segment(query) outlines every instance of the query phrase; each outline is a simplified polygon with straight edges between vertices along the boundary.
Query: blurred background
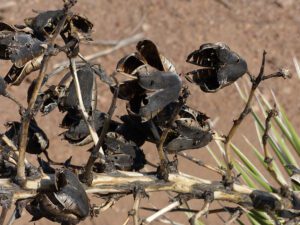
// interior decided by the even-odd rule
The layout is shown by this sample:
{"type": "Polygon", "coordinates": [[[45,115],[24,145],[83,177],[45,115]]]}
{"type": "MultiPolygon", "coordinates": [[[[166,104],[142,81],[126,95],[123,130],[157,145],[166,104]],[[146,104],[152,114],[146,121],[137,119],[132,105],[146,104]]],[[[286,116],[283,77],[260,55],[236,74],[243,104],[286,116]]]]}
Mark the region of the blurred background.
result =
{"type": "MultiPolygon", "coordinates": [[[[224,42],[247,61],[249,70],[255,75],[259,72],[263,50],[267,51],[266,73],[273,72],[281,68],[288,68],[294,76],[291,80],[273,79],[263,83],[260,90],[267,98],[271,99],[270,89],[274,92],[286,110],[289,117],[299,132],[300,119],[299,115],[300,99],[299,95],[300,81],[296,74],[293,58],[300,58],[300,47],[299,43],[300,31],[300,3],[296,0],[259,0],[255,1],[243,0],[96,0],[79,0],[73,10],[88,18],[94,25],[92,37],[96,41],[102,40],[116,41],[129,38],[136,34],[140,34],[156,43],[161,53],[171,60],[179,73],[184,73],[196,67],[185,62],[187,55],[204,43],[211,42],[224,42]]],[[[220,134],[226,134],[244,106],[234,84],[225,88],[214,94],[204,93],[195,85],[189,84],[185,79],[184,83],[188,84],[192,95],[188,101],[189,105],[208,115],[212,120],[216,131],[220,134]]],[[[63,117],[61,113],[56,110],[46,117],[38,115],[37,119],[40,125],[45,131],[51,141],[49,151],[50,157],[57,161],[63,161],[73,154],[73,163],[84,164],[88,158],[87,147],[75,147],[70,145],[58,135],[64,131],[58,127],[63,117]]],[[[24,18],[33,16],[38,12],[60,8],[62,4],[62,0],[31,0],[5,1],[1,0],[0,11],[1,20],[13,24],[22,24],[24,18]]],[[[95,218],[85,220],[82,224],[106,224],[116,225],[123,224],[132,205],[132,196],[121,199],[109,210],[95,218]]],[[[250,159],[254,158],[247,150],[248,146],[242,137],[244,134],[254,145],[258,144],[252,117],[247,117],[241,127],[240,131],[234,138],[234,143],[241,148],[250,159]]],[[[120,58],[135,51],[135,44],[129,44],[97,59],[109,74],[113,72],[120,58]]],[[[20,119],[15,105],[4,98],[0,98],[0,132],[5,131],[5,122],[20,119]]],[[[181,158],[179,166],[181,171],[203,178],[219,180],[220,177],[181,158]]],[[[147,198],[142,200],[142,206],[160,208],[166,206],[171,198],[167,194],[153,193],[147,198]]],[[[9,87],[8,91],[26,105],[26,91],[31,81],[36,77],[38,73],[33,73],[19,86],[9,87]]],[[[99,83],[98,96],[98,106],[100,110],[106,111],[111,99],[111,93],[107,87],[99,83]]],[[[81,53],[86,56],[112,48],[111,46],[81,44],[81,53]]],[[[191,155],[211,164],[215,163],[206,148],[187,152],[191,155]]],[[[143,148],[147,155],[148,160],[154,163],[158,162],[155,146],[147,143],[143,148]]],[[[211,215],[201,220],[206,224],[221,224],[220,216],[227,221],[228,214],[211,215]]],[[[166,216],[178,224],[188,224],[187,215],[180,213],[170,213],[166,216]]],[[[66,58],[61,54],[57,57],[52,59],[47,72],[51,72],[57,63],[66,58]]],[[[1,77],[6,74],[10,66],[10,62],[0,61],[1,77]]],[[[115,115],[116,119],[125,112],[125,104],[119,101],[115,115]]],[[[25,216],[14,224],[28,224],[31,218],[25,211],[25,216]]],[[[64,74],[62,73],[51,79],[49,83],[57,83],[64,74]]],[[[202,207],[202,201],[193,201],[191,206],[198,209],[202,207]]],[[[245,76],[237,82],[243,87],[249,77],[245,76]]],[[[39,225],[53,224],[45,220],[41,220],[34,223],[39,225]]],[[[209,146],[221,158],[214,143],[209,146]]],[[[152,212],[141,211],[142,216],[150,215],[152,212]]],[[[98,204],[102,202],[93,197],[92,203],[98,204]]],[[[164,224],[161,220],[152,224],[164,224]]],[[[218,203],[212,207],[221,207],[218,203]]],[[[247,221],[245,217],[241,220],[247,221]]],[[[254,105],[253,110],[258,106],[254,105]]]]}

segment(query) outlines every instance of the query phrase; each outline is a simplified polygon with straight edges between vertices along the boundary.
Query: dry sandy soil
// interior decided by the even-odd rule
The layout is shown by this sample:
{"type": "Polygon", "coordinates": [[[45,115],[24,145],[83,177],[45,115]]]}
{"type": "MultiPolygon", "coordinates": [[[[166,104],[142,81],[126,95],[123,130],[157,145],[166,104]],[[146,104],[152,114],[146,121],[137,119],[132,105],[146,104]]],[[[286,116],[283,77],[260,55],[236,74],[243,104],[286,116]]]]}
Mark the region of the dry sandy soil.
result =
{"type": "MultiPolygon", "coordinates": [[[[293,56],[300,57],[300,47],[299,43],[300,31],[300,4],[295,0],[259,0],[255,1],[245,0],[147,0],[79,0],[74,10],[88,17],[94,24],[93,40],[118,40],[130,36],[135,27],[140,24],[138,32],[143,32],[145,38],[153,40],[164,55],[171,59],[179,72],[186,72],[194,67],[184,61],[188,54],[199,47],[201,43],[223,41],[247,60],[249,69],[254,74],[258,72],[263,50],[267,51],[267,61],[266,70],[270,72],[282,67],[290,68],[291,72],[295,72],[292,60],[293,56]]],[[[224,134],[228,131],[232,124],[233,119],[237,117],[243,106],[243,104],[233,84],[215,94],[202,93],[198,87],[189,84],[192,95],[189,101],[190,105],[207,114],[216,122],[215,128],[219,133],[224,134]]],[[[61,161],[73,155],[74,163],[84,164],[88,156],[85,149],[71,146],[58,136],[64,130],[57,128],[62,118],[62,114],[55,110],[47,117],[38,116],[38,120],[51,140],[49,152],[51,157],[56,160],[61,161]]],[[[300,126],[299,111],[300,104],[299,97],[300,82],[295,76],[290,80],[277,80],[267,81],[260,90],[269,97],[271,88],[282,103],[298,131],[300,126]]],[[[19,0],[15,6],[0,13],[2,20],[11,23],[22,23],[24,18],[36,15],[33,10],[40,11],[59,8],[62,4],[62,0],[19,0]]],[[[132,205],[131,197],[120,200],[111,210],[102,214],[97,218],[87,219],[81,224],[121,224],[125,221],[128,211],[132,205]]],[[[234,138],[234,142],[238,144],[249,158],[253,158],[241,136],[246,134],[253,143],[257,143],[251,117],[248,117],[244,122],[238,135],[234,138]]],[[[96,60],[110,73],[114,70],[116,64],[121,57],[136,50],[133,44],[96,60]]],[[[0,98],[0,132],[5,131],[4,123],[13,120],[19,120],[15,107],[10,101],[0,98]]],[[[205,178],[220,179],[213,174],[182,160],[179,166],[182,171],[205,178]]],[[[30,76],[20,87],[10,87],[9,91],[25,104],[26,100],[26,91],[30,81],[34,79],[36,73],[30,76]]],[[[151,201],[157,207],[162,207],[168,204],[168,197],[161,194],[152,194],[149,199],[143,199],[143,205],[149,207],[151,201]]],[[[98,107],[102,110],[106,110],[111,95],[105,86],[101,86],[98,96],[98,107]]],[[[192,155],[198,157],[207,162],[213,164],[213,159],[205,149],[191,151],[192,155]]],[[[102,46],[83,45],[82,54],[87,55],[106,49],[102,46]]],[[[144,150],[148,155],[149,160],[156,161],[154,145],[147,145],[144,150]]],[[[187,224],[187,217],[183,214],[179,215],[168,214],[169,217],[182,224],[187,224]]],[[[221,224],[221,220],[216,216],[209,216],[203,220],[207,224],[221,224]]],[[[14,224],[29,224],[30,217],[26,212],[24,217],[14,224]]],[[[2,76],[4,76],[9,66],[7,62],[1,62],[2,76]]],[[[121,115],[124,110],[124,104],[118,104],[117,115],[121,115]]],[[[201,209],[202,201],[194,201],[191,206],[201,209]]],[[[53,224],[45,220],[40,220],[34,224],[53,224]]],[[[221,214],[224,220],[228,219],[228,215],[221,214]]],[[[248,78],[244,77],[239,83],[243,83],[248,78]]],[[[147,212],[142,212],[143,216],[150,214],[147,212]]],[[[55,78],[52,82],[57,82],[59,78],[55,78]]],[[[51,61],[51,66],[58,62],[51,61]]],[[[213,144],[213,150],[218,151],[213,144]]],[[[159,221],[152,224],[161,224],[159,221]]],[[[220,207],[217,203],[214,207],[220,207]]]]}

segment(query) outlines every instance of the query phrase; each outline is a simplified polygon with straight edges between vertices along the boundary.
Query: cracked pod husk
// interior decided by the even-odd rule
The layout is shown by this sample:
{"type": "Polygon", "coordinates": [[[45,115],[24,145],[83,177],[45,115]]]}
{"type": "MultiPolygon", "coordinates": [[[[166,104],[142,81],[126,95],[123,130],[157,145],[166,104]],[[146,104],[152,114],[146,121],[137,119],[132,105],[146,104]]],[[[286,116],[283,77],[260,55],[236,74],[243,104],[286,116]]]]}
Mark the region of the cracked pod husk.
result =
{"type": "Polygon", "coordinates": [[[187,75],[187,79],[195,83],[205,92],[215,92],[222,88],[231,84],[247,72],[247,62],[236,53],[231,51],[229,47],[223,43],[218,42],[214,44],[210,43],[201,45],[199,49],[191,53],[187,58],[186,62],[196,65],[201,66],[204,68],[188,72],[187,75]],[[188,76],[192,74],[192,81],[188,76]]]}
{"type": "MultiPolygon", "coordinates": [[[[97,89],[96,84],[95,75],[93,71],[89,65],[85,65],[82,67],[78,68],[77,73],[79,83],[81,91],[83,103],[85,108],[87,112],[90,112],[96,108],[97,96],[97,89]]],[[[59,100],[59,109],[62,111],[76,110],[80,110],[74,81],[72,78],[71,73],[67,73],[63,79],[63,80],[67,82],[61,82],[59,86],[65,85],[66,89],[65,95],[62,95],[59,100]]]]}
{"type": "Polygon", "coordinates": [[[39,13],[38,15],[34,17],[26,18],[24,21],[26,25],[30,27],[33,31],[35,36],[39,39],[41,40],[45,40],[53,34],[59,22],[62,18],[64,15],[64,11],[62,10],[55,10],[51,11],[47,11],[39,13]]]}
{"type": "Polygon", "coordinates": [[[25,77],[33,71],[39,69],[43,56],[45,43],[33,37],[30,33],[26,33],[18,30],[13,26],[4,23],[0,23],[0,59],[8,60],[12,61],[13,65],[5,77],[5,81],[10,84],[19,85],[25,77]]]}
{"type": "Polygon", "coordinates": [[[141,117],[144,122],[149,120],[156,116],[167,105],[172,102],[177,100],[181,87],[181,80],[177,74],[174,65],[166,58],[160,54],[155,44],[149,40],[143,40],[138,43],[136,47],[138,52],[127,55],[118,62],[116,70],[134,79],[135,80],[126,81],[120,85],[119,98],[124,99],[129,101],[129,109],[141,117]]]}
{"type": "Polygon", "coordinates": [[[38,194],[36,198],[32,202],[26,206],[27,211],[33,216],[32,221],[36,221],[44,217],[52,221],[67,225],[77,224],[81,221],[85,219],[89,214],[90,206],[88,197],[77,176],[72,172],[68,170],[62,170],[56,174],[56,186],[54,191],[50,191],[46,193],[42,193],[38,194]]]}
{"type": "Polygon", "coordinates": [[[170,153],[174,153],[185,150],[190,149],[195,149],[203,147],[210,143],[212,140],[212,132],[208,121],[208,117],[204,114],[192,109],[187,106],[183,106],[179,113],[179,118],[175,120],[174,126],[167,137],[166,141],[164,145],[165,150],[170,153]]]}
{"type": "Polygon", "coordinates": [[[143,152],[134,142],[126,140],[122,135],[115,132],[108,132],[106,135],[104,143],[104,149],[106,156],[107,162],[108,162],[112,163],[115,168],[120,170],[133,171],[131,170],[137,171],[143,168],[146,163],[145,156],[143,152]]]}
{"type": "MultiPolygon", "coordinates": [[[[62,126],[63,128],[67,128],[68,130],[62,133],[64,137],[68,142],[72,144],[81,146],[84,145],[91,143],[93,141],[90,135],[90,133],[87,125],[85,121],[81,116],[81,112],[68,112],[64,118],[62,122],[62,126]]],[[[95,110],[92,115],[90,120],[94,121],[94,125],[95,129],[99,135],[101,133],[105,118],[105,113],[95,110]]],[[[115,130],[118,125],[118,123],[112,120],[110,123],[109,131],[115,130]]]]}
{"type": "Polygon", "coordinates": [[[143,121],[147,121],[153,118],[169,104],[174,101],[178,99],[182,85],[181,79],[179,78],[178,74],[169,72],[164,72],[156,71],[149,74],[140,74],[138,77],[138,82],[140,86],[150,92],[143,100],[143,104],[139,111],[139,115],[142,117],[143,121]]]}
{"type": "MultiPolygon", "coordinates": [[[[32,154],[41,154],[42,152],[46,152],[49,146],[49,140],[47,136],[44,132],[37,124],[35,120],[31,120],[29,126],[27,141],[26,152],[32,154]]],[[[5,134],[18,148],[19,139],[21,134],[21,123],[19,122],[13,121],[15,122],[10,122],[6,125],[10,128],[5,132],[5,134]]]]}

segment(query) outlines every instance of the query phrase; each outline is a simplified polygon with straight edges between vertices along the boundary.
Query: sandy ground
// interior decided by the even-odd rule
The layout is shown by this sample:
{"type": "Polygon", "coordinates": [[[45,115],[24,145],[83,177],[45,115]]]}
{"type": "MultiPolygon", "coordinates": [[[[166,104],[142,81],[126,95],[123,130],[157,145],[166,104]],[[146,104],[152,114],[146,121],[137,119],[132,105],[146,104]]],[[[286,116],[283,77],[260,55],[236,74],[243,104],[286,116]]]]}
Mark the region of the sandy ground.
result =
{"type": "MultiPolygon", "coordinates": [[[[186,56],[202,44],[208,42],[224,42],[246,59],[250,70],[254,74],[258,73],[263,50],[267,51],[267,60],[266,71],[271,72],[282,67],[288,68],[295,74],[292,58],[296,55],[300,60],[300,49],[299,40],[300,4],[295,0],[259,0],[255,1],[241,0],[224,1],[210,0],[117,0],[80,0],[73,10],[88,17],[94,24],[93,39],[116,40],[129,37],[139,24],[138,32],[143,32],[145,37],[154,41],[159,47],[160,51],[172,61],[180,73],[195,68],[185,62],[186,56]]],[[[205,113],[216,121],[215,128],[220,134],[226,134],[234,121],[244,106],[233,84],[215,94],[207,94],[203,92],[196,86],[189,84],[192,96],[189,100],[190,105],[205,113]]],[[[49,152],[53,159],[61,161],[73,155],[74,163],[84,164],[88,156],[84,148],[73,147],[64,141],[58,135],[64,130],[57,128],[63,115],[56,111],[45,117],[38,116],[38,120],[51,140],[49,152]]],[[[269,98],[271,88],[287,111],[288,115],[299,131],[300,120],[298,116],[300,104],[299,95],[300,82],[295,76],[290,80],[284,81],[280,79],[269,81],[262,85],[261,91],[269,98]]],[[[0,13],[2,20],[11,23],[22,23],[24,18],[34,15],[33,9],[38,11],[55,9],[61,6],[62,0],[31,0],[19,0],[15,6],[0,13]]],[[[81,224],[109,224],[113,225],[122,224],[125,220],[132,204],[132,198],[123,198],[110,210],[102,214],[97,218],[87,219],[81,224]]],[[[244,122],[238,135],[234,137],[234,142],[244,149],[247,156],[253,158],[241,136],[246,134],[252,143],[257,144],[256,136],[252,120],[249,116],[244,122]]],[[[133,52],[135,48],[134,44],[97,59],[109,73],[113,71],[118,60],[126,54],[133,52]]],[[[0,97],[0,131],[4,132],[5,128],[2,124],[8,121],[19,119],[14,104],[0,97]]],[[[182,171],[205,178],[220,179],[208,171],[192,165],[183,159],[179,166],[182,171]]],[[[142,200],[144,206],[151,207],[151,202],[157,207],[167,206],[169,200],[168,196],[160,194],[151,194],[150,198],[142,200]]],[[[30,81],[34,79],[36,73],[30,76],[20,87],[10,87],[9,91],[25,104],[26,100],[26,91],[30,81]]],[[[98,94],[98,108],[105,111],[109,103],[111,94],[106,87],[102,85],[98,94]]],[[[192,155],[200,158],[204,161],[213,164],[213,159],[205,149],[191,151],[192,155]]],[[[84,56],[106,49],[101,46],[91,46],[83,45],[81,49],[84,56]]],[[[147,144],[144,148],[149,160],[156,161],[154,145],[147,144]]],[[[167,216],[182,224],[187,224],[187,215],[174,213],[167,216]]],[[[209,216],[202,220],[207,224],[222,224],[218,216],[209,216]]],[[[27,224],[31,218],[26,212],[24,217],[14,224],[27,224]]],[[[2,77],[6,74],[9,64],[1,61],[2,77]]],[[[124,103],[119,103],[116,115],[120,115],[124,110],[124,103]]],[[[202,201],[193,201],[192,207],[201,209],[202,201]]],[[[53,224],[44,219],[34,223],[38,225],[53,224]]],[[[51,60],[51,66],[63,59],[60,55],[56,61],[51,60]]],[[[238,84],[243,84],[247,78],[240,79],[238,84]]],[[[51,81],[56,83],[61,75],[51,81]]],[[[150,213],[142,211],[143,217],[150,213]]],[[[228,215],[219,215],[226,220],[228,215]]],[[[215,145],[210,146],[217,152],[215,145]]],[[[152,224],[162,224],[160,221],[152,224]]],[[[212,207],[221,207],[217,204],[212,207]]]]}

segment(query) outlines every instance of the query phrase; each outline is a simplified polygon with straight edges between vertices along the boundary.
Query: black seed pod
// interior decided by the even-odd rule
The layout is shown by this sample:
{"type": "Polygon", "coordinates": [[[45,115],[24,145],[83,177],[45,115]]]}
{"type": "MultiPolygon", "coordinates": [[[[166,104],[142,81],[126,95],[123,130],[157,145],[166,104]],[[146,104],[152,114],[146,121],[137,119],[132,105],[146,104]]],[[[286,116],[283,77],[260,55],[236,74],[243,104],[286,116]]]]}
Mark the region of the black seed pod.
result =
{"type": "Polygon", "coordinates": [[[64,170],[59,172],[56,176],[56,189],[52,192],[42,193],[37,196],[26,208],[29,213],[33,215],[32,221],[38,220],[43,217],[58,223],[71,225],[76,224],[85,219],[89,214],[89,208],[90,210],[89,201],[87,195],[78,178],[75,174],[68,170],[64,170]]]}
{"type": "Polygon", "coordinates": [[[204,67],[204,68],[192,71],[187,73],[187,76],[192,74],[192,80],[188,79],[190,81],[194,82],[205,92],[215,92],[222,88],[231,84],[247,72],[247,65],[246,61],[237,54],[235,52],[231,51],[229,47],[223,43],[208,43],[200,46],[199,50],[196,50],[190,54],[187,58],[187,62],[192,64],[204,67]]]}

